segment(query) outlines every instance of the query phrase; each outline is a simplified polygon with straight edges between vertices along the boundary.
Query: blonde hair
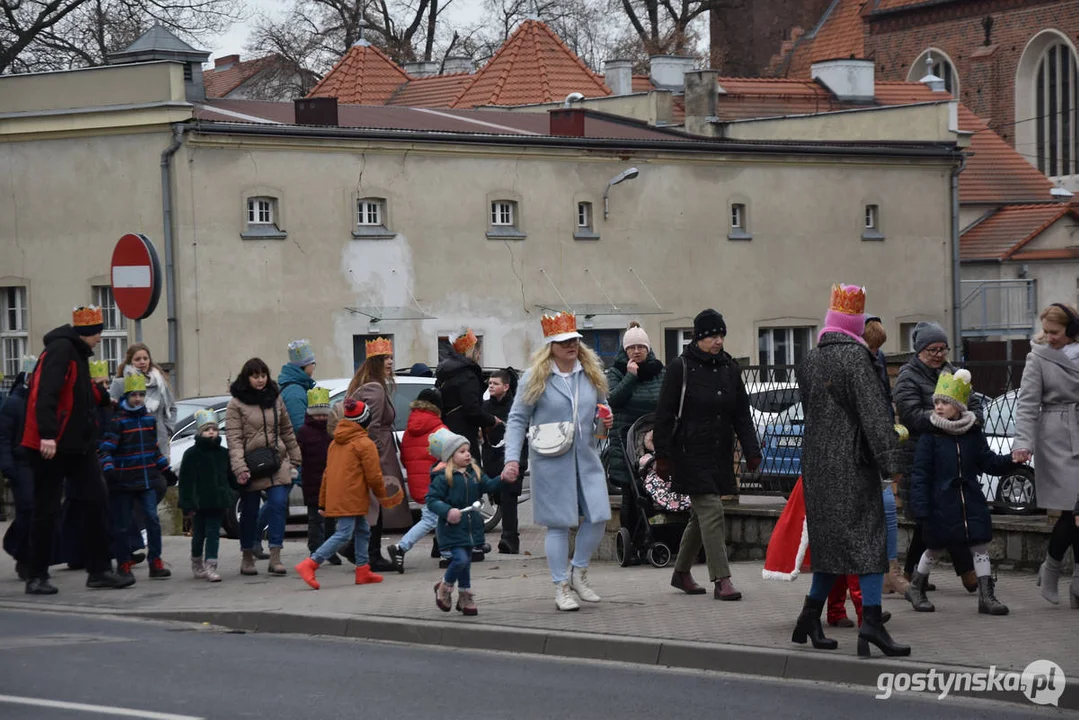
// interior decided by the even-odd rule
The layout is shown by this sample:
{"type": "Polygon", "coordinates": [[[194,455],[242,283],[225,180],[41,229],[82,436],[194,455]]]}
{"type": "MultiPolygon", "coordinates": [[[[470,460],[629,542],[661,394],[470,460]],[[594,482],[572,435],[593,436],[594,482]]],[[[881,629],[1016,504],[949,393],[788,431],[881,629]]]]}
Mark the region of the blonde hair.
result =
{"type": "Polygon", "coordinates": [[[870,349],[877,350],[883,346],[887,339],[887,334],[882,324],[879,320],[872,320],[866,323],[863,333],[863,338],[870,349]]]}
{"type": "MultiPolygon", "coordinates": [[[[524,391],[524,400],[529,404],[535,404],[545,391],[550,375],[550,364],[553,359],[552,343],[547,343],[533,355],[528,372],[529,378],[524,391]]],[[[582,342],[579,343],[578,358],[582,366],[585,376],[594,387],[598,396],[601,400],[605,398],[608,392],[608,384],[603,364],[596,353],[582,342]]]]}
{"type": "MultiPolygon", "coordinates": [[[[455,466],[451,457],[450,462],[446,463],[445,472],[446,479],[450,488],[453,488],[453,477],[454,473],[459,471],[466,474],[466,468],[459,468],[455,466]]],[[[471,460],[469,467],[474,473],[477,480],[483,477],[482,471],[476,460],[471,460]]]]}
{"type": "MultiPolygon", "coordinates": [[[[1071,319],[1063,308],[1058,305],[1050,305],[1043,310],[1039,316],[1039,320],[1043,322],[1049,322],[1067,328],[1074,317],[1079,319],[1079,314],[1073,306],[1065,305],[1072,314],[1071,319]]],[[[1047,342],[1044,331],[1040,331],[1033,339],[1033,342],[1040,345],[1047,342]]],[[[1079,341],[1079,338],[1075,339],[1069,337],[1069,342],[1075,341],[1079,341]]]]}

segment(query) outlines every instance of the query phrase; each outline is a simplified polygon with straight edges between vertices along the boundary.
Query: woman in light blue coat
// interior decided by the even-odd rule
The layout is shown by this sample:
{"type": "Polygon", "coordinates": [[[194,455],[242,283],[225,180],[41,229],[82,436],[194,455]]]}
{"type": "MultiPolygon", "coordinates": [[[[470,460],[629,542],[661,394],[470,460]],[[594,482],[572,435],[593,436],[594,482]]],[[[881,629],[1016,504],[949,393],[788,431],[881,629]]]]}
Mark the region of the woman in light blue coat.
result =
{"type": "MultiPolygon", "coordinates": [[[[585,602],[600,602],[600,597],[586,581],[589,561],[603,538],[606,523],[611,517],[606,478],[593,429],[598,404],[606,404],[607,384],[602,363],[596,354],[582,343],[572,314],[560,313],[553,318],[546,316],[542,319],[546,344],[533,356],[530,367],[523,377],[508,418],[505,440],[506,464],[501,477],[508,482],[515,481],[520,471],[520,453],[529,429],[568,422],[572,428],[572,446],[559,455],[540,454],[530,445],[529,458],[535,522],[547,527],[545,550],[556,591],[554,599],[559,610],[579,610],[577,598],[585,602]],[[569,558],[569,530],[578,526],[572,563],[569,558]]],[[[604,423],[609,429],[611,418],[608,412],[604,423]]]]}

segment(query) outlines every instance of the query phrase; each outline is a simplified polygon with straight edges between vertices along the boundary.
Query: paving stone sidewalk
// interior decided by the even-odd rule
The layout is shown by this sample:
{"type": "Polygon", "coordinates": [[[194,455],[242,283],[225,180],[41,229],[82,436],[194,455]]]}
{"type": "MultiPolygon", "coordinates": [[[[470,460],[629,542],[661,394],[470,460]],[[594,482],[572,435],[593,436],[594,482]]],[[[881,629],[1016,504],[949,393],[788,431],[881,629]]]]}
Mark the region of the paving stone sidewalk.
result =
{"type": "MultiPolygon", "coordinates": [[[[354,586],[351,565],[323,566],[319,573],[322,590],[310,590],[291,568],[308,554],[304,541],[286,541],[283,557],[290,570],[286,578],[268,576],[265,561],[259,561],[259,577],[240,577],[237,542],[222,540],[221,583],[213,584],[193,579],[188,565],[189,538],[164,537],[164,558],[175,573],[170,580],[149,581],[145,564],[136,567],[137,585],[125,591],[91,591],[84,587],[85,573],[63,570],[53,572],[59,595],[43,598],[29,598],[10,567],[0,575],[0,603],[12,608],[29,604],[123,613],[147,613],[189,610],[267,612],[306,616],[348,616],[478,624],[493,630],[511,628],[724,644],[823,654],[790,644],[790,632],[810,582],[807,576],[790,583],[762,580],[760,562],[733,563],[733,580],[744,595],[742,602],[717,602],[709,595],[689,597],[669,587],[670,570],[645,566],[622,568],[613,563],[595,563],[589,579],[605,601],[570,614],[555,610],[540,529],[528,528],[522,536],[522,556],[490,554],[487,560],[473,565],[472,578],[481,614],[475,619],[440,612],[434,604],[432,587],[441,575],[436,560],[429,557],[430,541],[422,543],[406,556],[406,574],[389,573],[379,585],[354,586]]],[[[1046,658],[1059,664],[1069,678],[1079,676],[1079,612],[1066,605],[1052,606],[1040,597],[1031,574],[1000,573],[997,596],[1011,608],[1011,614],[1002,618],[977,614],[977,597],[967,593],[946,565],[933,575],[939,590],[931,594],[938,611],[918,615],[898,595],[885,596],[884,607],[894,613],[889,628],[895,638],[913,647],[912,661],[927,664],[1023,670],[1033,660],[1046,658]]],[[[841,643],[835,654],[854,656],[857,630],[830,628],[828,633],[841,643]]],[[[707,580],[707,568],[699,564],[694,571],[699,583],[707,580]]]]}

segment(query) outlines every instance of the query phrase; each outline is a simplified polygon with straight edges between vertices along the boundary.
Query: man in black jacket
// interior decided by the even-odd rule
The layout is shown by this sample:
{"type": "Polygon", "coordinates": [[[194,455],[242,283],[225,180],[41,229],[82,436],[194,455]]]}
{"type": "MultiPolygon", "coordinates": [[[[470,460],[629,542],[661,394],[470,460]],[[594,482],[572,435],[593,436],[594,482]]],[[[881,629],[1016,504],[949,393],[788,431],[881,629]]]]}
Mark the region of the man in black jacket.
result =
{"type": "Polygon", "coordinates": [[[436,387],[442,392],[443,408],[442,418],[445,424],[451,431],[469,440],[471,453],[474,458],[481,458],[478,441],[480,428],[492,428],[503,421],[483,409],[484,380],[483,373],[477,361],[479,353],[478,339],[471,329],[466,328],[450,336],[451,349],[448,355],[439,365],[436,372],[436,387]]]}
{"type": "MultiPolygon", "coordinates": [[[[505,423],[513,403],[516,387],[516,377],[511,368],[493,371],[488,379],[489,399],[483,403],[483,410],[502,421],[483,431],[482,467],[485,475],[499,478],[505,463],[505,423]]],[[[502,530],[498,548],[499,554],[519,554],[518,499],[521,492],[520,483],[503,483],[496,499],[502,511],[502,530]]],[[[528,457],[526,452],[521,457],[528,457]]],[[[522,466],[522,474],[526,461],[522,466]]]]}
{"type": "Polygon", "coordinates": [[[83,538],[86,554],[87,586],[93,588],[114,588],[130,586],[134,580],[125,580],[112,571],[108,542],[107,495],[96,452],[95,407],[111,402],[106,388],[94,386],[91,381],[88,360],[100,340],[103,327],[101,309],[82,307],[75,310],[73,325],[65,325],[50,332],[44,338],[45,347],[31,380],[22,445],[27,451],[34,474],[34,506],[31,536],[31,558],[26,594],[53,595],[58,589],[49,582],[48,573],[65,476],[79,491],[85,521],[83,538]]]}

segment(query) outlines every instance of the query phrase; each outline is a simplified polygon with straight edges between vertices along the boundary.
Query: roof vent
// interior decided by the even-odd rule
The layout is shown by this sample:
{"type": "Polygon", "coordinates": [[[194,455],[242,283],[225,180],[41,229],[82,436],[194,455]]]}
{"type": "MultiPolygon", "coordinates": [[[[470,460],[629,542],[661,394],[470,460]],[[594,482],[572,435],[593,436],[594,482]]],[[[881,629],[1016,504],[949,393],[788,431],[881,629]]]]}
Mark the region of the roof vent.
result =
{"type": "Polygon", "coordinates": [[[945,80],[935,75],[933,71],[934,60],[930,51],[926,58],[926,75],[920,79],[920,82],[927,85],[933,92],[947,92],[946,84],[945,80]]]}
{"type": "Polygon", "coordinates": [[[605,82],[615,96],[629,95],[633,92],[632,87],[633,63],[631,59],[609,59],[604,63],[605,82]]]}
{"type": "Polygon", "coordinates": [[[684,74],[694,69],[696,61],[695,57],[668,55],[655,55],[650,57],[650,79],[659,88],[670,90],[681,90],[684,86],[684,74]]]}
{"type": "Polygon", "coordinates": [[[338,126],[338,103],[336,97],[311,97],[294,100],[295,119],[296,125],[329,126],[338,126]]]}
{"type": "Polygon", "coordinates": [[[437,75],[439,71],[439,63],[432,61],[416,61],[403,64],[403,69],[408,75],[414,78],[418,78],[429,77],[437,75]]]}
{"type": "Polygon", "coordinates": [[[443,74],[471,73],[475,72],[475,62],[471,57],[463,56],[450,56],[445,58],[442,70],[443,74]]]}
{"type": "Polygon", "coordinates": [[[812,64],[811,69],[811,78],[821,83],[841,101],[868,103],[874,100],[874,73],[875,65],[873,60],[851,59],[828,60],[812,64]]]}

